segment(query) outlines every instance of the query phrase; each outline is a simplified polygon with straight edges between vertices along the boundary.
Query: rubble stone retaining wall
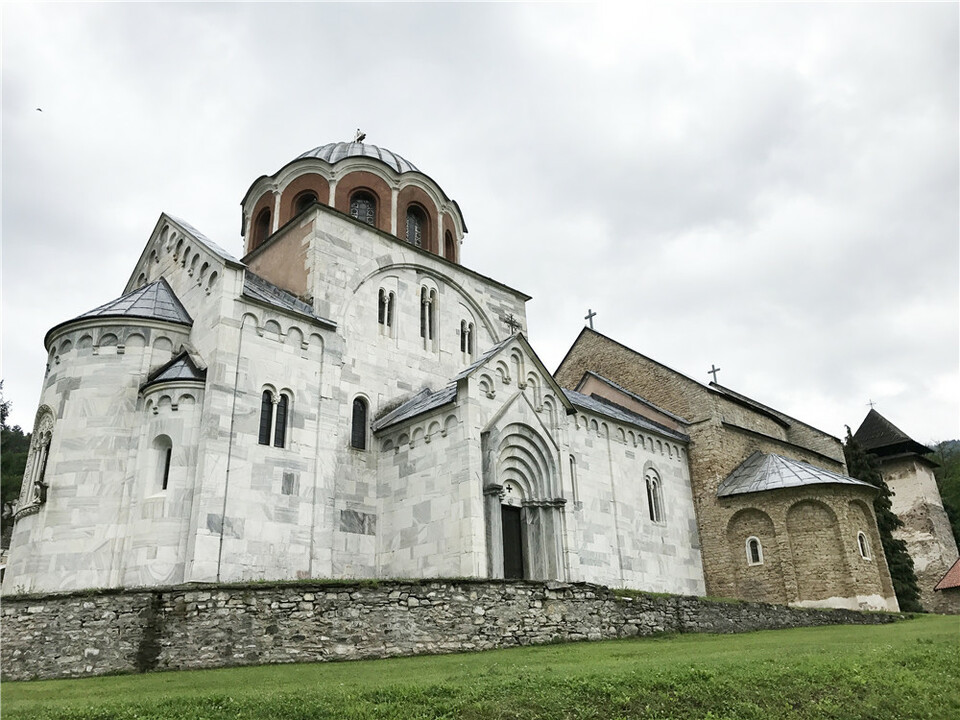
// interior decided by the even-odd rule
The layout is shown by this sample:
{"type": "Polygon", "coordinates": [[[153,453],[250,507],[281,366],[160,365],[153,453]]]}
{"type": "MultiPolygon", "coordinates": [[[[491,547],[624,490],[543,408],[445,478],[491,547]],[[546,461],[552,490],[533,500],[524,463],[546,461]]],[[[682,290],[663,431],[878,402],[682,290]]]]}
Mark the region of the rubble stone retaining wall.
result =
{"type": "Polygon", "coordinates": [[[187,586],[5,597],[2,610],[3,681],[276,663],[329,661],[471,651],[524,645],[640,636],[668,632],[730,633],[814,625],[891,623],[904,615],[801,608],[683,596],[623,595],[601,586],[582,584],[456,580],[187,586]]]}

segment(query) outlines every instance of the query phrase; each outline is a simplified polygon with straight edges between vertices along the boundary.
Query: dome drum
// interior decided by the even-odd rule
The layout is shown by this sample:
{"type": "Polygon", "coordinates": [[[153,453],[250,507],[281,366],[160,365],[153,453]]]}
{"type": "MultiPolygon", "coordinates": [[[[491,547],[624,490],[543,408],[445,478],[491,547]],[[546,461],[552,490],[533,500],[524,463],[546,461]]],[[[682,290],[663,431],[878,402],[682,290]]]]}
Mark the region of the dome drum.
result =
{"type": "Polygon", "coordinates": [[[332,207],[341,212],[454,262],[459,262],[459,244],[467,231],[457,203],[449,199],[437,184],[408,161],[386,149],[363,143],[330,143],[303,153],[272,176],[263,176],[252,185],[242,202],[245,252],[250,254],[268,238],[315,202],[332,207]]]}

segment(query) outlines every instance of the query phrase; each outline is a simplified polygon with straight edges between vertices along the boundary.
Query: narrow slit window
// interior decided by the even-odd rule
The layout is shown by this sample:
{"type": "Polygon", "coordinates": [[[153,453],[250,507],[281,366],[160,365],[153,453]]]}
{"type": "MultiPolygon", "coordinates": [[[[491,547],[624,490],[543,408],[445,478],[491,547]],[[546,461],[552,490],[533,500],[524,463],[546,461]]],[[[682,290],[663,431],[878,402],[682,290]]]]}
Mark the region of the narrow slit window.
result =
{"type": "Polygon", "coordinates": [[[367,404],[363,398],[357,398],[353,401],[352,412],[351,447],[362,450],[366,449],[367,404]]]}
{"type": "Polygon", "coordinates": [[[162,490],[166,490],[168,488],[170,468],[172,456],[172,447],[167,447],[164,454],[163,469],[161,488],[162,490]]]}
{"type": "Polygon", "coordinates": [[[270,445],[273,414],[273,395],[268,389],[262,392],[258,443],[261,445],[270,445]]]}
{"type": "Polygon", "coordinates": [[[758,565],[763,564],[763,559],[762,546],[758,538],[754,537],[749,537],[746,542],[746,549],[748,565],[758,565]]]}
{"type": "Polygon", "coordinates": [[[286,431],[289,398],[285,394],[281,394],[276,405],[276,410],[274,436],[274,446],[280,448],[285,447],[286,431]]]}

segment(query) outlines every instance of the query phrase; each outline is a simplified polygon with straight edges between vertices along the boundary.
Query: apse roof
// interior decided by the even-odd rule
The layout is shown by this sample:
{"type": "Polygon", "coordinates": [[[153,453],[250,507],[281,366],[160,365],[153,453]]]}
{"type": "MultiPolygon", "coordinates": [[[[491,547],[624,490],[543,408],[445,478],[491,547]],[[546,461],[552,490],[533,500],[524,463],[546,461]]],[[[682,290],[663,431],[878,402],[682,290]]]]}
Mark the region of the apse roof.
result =
{"type": "Polygon", "coordinates": [[[437,391],[433,391],[428,388],[422,390],[405,402],[373,423],[372,427],[375,432],[454,401],[457,393],[457,383],[452,383],[437,391]]]}
{"type": "Polygon", "coordinates": [[[823,484],[834,484],[855,485],[875,489],[871,484],[799,461],[786,458],[782,456],[755,451],[719,484],[717,497],[729,496],[778,489],[823,484]]]}
{"type": "Polygon", "coordinates": [[[563,389],[564,394],[570,402],[574,406],[624,422],[648,431],[673,438],[686,443],[689,439],[688,436],[666,427],[605,399],[595,396],[588,396],[572,390],[563,389]]]}
{"type": "Polygon", "coordinates": [[[123,296],[79,316],[75,320],[97,317],[130,317],[154,319],[190,325],[194,322],[164,278],[160,279],[136,289],[123,296]]]}
{"type": "Polygon", "coordinates": [[[875,410],[871,408],[861,425],[853,435],[854,440],[865,450],[883,456],[907,452],[913,452],[921,454],[932,453],[931,449],[915,441],[875,410]]]}
{"type": "Polygon", "coordinates": [[[398,173],[413,172],[419,172],[418,168],[402,157],[385,148],[359,142],[337,142],[323,145],[308,151],[298,156],[296,160],[307,158],[319,158],[331,164],[350,157],[368,157],[382,161],[398,173]]]}
{"type": "Polygon", "coordinates": [[[143,388],[160,383],[187,380],[204,381],[206,376],[206,369],[200,370],[186,351],[182,353],[154,372],[148,379],[143,388]]]}

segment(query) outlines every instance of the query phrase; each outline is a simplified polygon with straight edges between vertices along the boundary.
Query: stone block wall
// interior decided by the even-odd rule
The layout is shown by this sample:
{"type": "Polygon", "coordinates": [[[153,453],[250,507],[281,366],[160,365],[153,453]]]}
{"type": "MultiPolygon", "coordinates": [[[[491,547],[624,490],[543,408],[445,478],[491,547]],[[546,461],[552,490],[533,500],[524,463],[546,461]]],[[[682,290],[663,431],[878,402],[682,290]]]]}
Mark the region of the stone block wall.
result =
{"type": "Polygon", "coordinates": [[[816,625],[889,623],[906,616],[894,614],[795,608],[757,603],[716,601],[688,596],[619,595],[605,587],[587,584],[452,580],[411,582],[215,585],[6,597],[2,608],[3,681],[277,663],[329,661],[474,651],[523,645],[641,636],[667,632],[703,632],[726,633],[816,625]]]}

